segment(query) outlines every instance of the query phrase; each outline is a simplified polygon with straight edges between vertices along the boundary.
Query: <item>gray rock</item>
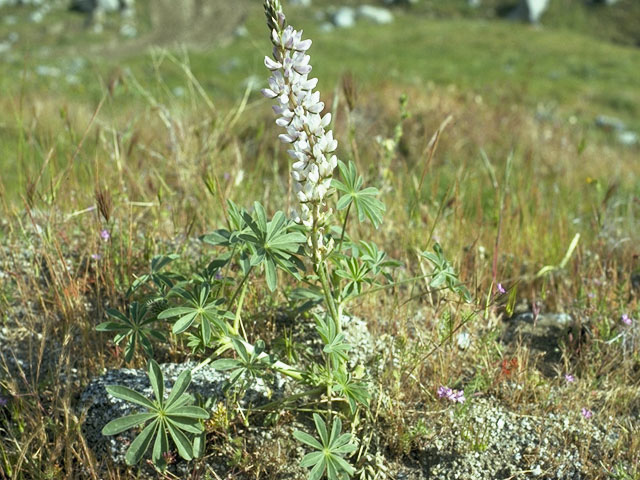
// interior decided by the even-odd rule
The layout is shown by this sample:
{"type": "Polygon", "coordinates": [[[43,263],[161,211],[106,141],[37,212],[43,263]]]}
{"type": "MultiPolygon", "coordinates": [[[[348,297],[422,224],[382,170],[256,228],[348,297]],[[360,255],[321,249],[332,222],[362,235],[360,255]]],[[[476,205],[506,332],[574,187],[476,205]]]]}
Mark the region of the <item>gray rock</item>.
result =
{"type": "Polygon", "coordinates": [[[633,146],[640,143],[640,139],[639,135],[635,132],[631,131],[621,131],[615,136],[620,144],[627,146],[633,146]]]}
{"type": "Polygon", "coordinates": [[[332,32],[335,28],[335,27],[332,23],[328,22],[323,22],[320,26],[320,31],[326,33],[332,32]]]}
{"type": "Polygon", "coordinates": [[[410,478],[435,478],[443,480],[475,480],[505,478],[541,478],[559,480],[585,479],[583,458],[579,439],[587,438],[594,452],[602,451],[603,445],[607,441],[606,431],[595,422],[576,422],[581,406],[566,414],[549,413],[545,416],[522,415],[510,409],[494,397],[468,399],[465,415],[443,415],[430,418],[429,427],[433,433],[433,440],[417,455],[427,475],[410,478]]]}
{"type": "Polygon", "coordinates": [[[393,22],[394,17],[391,11],[385,8],[368,5],[363,5],[357,8],[357,14],[358,18],[361,18],[372,22],[378,24],[387,24],[393,22]]]}
{"type": "Polygon", "coordinates": [[[137,33],[137,28],[133,25],[127,23],[127,24],[122,25],[120,29],[120,35],[126,38],[133,38],[137,36],[138,32],[137,33]]]}
{"type": "Polygon", "coordinates": [[[513,345],[519,342],[529,347],[532,351],[540,353],[542,357],[542,363],[537,367],[546,374],[551,375],[555,364],[560,361],[561,355],[560,347],[562,343],[579,340],[580,333],[576,331],[578,327],[572,317],[565,313],[552,313],[540,314],[536,318],[532,312],[527,312],[516,315],[507,320],[507,324],[502,336],[502,342],[513,345]]]}
{"type": "MultiPolygon", "coordinates": [[[[127,448],[134,436],[130,430],[115,436],[104,437],[100,431],[110,421],[138,410],[135,405],[115,398],[107,393],[106,385],[122,385],[137,391],[147,397],[153,398],[153,392],[148,380],[147,372],[143,370],[122,368],[108,371],[103,375],[92,380],[80,396],[79,409],[86,412],[86,419],[81,429],[87,442],[99,457],[109,456],[116,463],[123,464],[127,448]]],[[[205,366],[194,373],[187,393],[197,394],[204,399],[224,399],[223,389],[228,375],[209,366],[205,366]]],[[[256,380],[247,390],[240,403],[244,406],[265,404],[282,393],[284,386],[283,378],[277,377],[272,385],[268,385],[261,379],[256,380]]],[[[165,381],[167,395],[180,373],[187,368],[194,369],[195,363],[160,365],[165,381]]]]}
{"type": "Polygon", "coordinates": [[[418,0],[384,0],[384,4],[392,6],[399,5],[412,5],[418,3],[418,0]]]}
{"type": "Polygon", "coordinates": [[[131,0],[72,0],[70,9],[86,13],[92,13],[98,10],[105,12],[112,12],[123,11],[134,8],[135,1],[131,0]]]}
{"type": "Polygon", "coordinates": [[[550,0],[520,0],[518,6],[510,13],[509,18],[517,20],[527,21],[534,24],[539,23],[542,16],[547,9],[550,2],[550,0]]]}
{"type": "Polygon", "coordinates": [[[349,28],[354,26],[356,18],[356,13],[354,9],[350,7],[339,7],[331,16],[331,21],[333,25],[339,28],[349,28]]]}
{"type": "Polygon", "coordinates": [[[44,65],[40,65],[35,68],[36,74],[40,76],[56,78],[60,76],[61,72],[60,68],[44,65]]]}
{"type": "Polygon", "coordinates": [[[595,125],[605,130],[612,131],[622,131],[626,130],[626,124],[621,120],[615,117],[604,115],[598,115],[595,120],[595,125]]]}

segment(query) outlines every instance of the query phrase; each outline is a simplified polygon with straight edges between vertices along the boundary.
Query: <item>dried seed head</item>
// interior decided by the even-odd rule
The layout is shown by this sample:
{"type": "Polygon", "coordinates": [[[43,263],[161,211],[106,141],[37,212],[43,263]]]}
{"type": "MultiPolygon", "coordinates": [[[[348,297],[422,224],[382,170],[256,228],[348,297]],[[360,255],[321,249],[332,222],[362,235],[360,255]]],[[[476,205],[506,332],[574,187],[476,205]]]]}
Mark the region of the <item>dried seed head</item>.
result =
{"type": "Polygon", "coordinates": [[[112,210],[112,199],[110,193],[106,189],[97,188],[95,192],[95,197],[98,209],[101,214],[106,222],[109,222],[111,216],[112,210]]]}
{"type": "Polygon", "coordinates": [[[354,110],[357,100],[358,95],[356,82],[351,72],[348,72],[343,75],[342,80],[342,89],[350,112],[354,110]]]}

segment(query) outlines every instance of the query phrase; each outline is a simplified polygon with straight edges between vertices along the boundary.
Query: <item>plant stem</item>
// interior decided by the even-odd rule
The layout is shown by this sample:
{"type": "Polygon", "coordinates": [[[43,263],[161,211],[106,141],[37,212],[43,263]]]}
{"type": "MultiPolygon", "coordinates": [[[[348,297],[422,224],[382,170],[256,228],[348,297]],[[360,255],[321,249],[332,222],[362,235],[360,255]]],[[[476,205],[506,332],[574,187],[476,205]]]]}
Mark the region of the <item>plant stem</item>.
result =
{"type": "Polygon", "coordinates": [[[341,327],[340,318],[334,300],[328,280],[325,268],[327,268],[323,260],[318,266],[317,264],[316,272],[318,275],[320,280],[327,305],[332,319],[336,327],[337,333],[341,332],[341,327]]]}
{"type": "MultiPolygon", "coordinates": [[[[272,364],[272,368],[282,374],[299,381],[303,381],[302,373],[284,362],[277,361],[272,364]]],[[[199,364],[191,370],[192,373],[211,363],[214,358],[218,355],[214,353],[214,354],[199,364]]],[[[253,354],[255,351],[255,347],[244,339],[240,337],[240,340],[249,354],[253,354]]],[[[268,357],[268,355],[263,352],[257,357],[260,359],[268,357]]]]}
{"type": "Polygon", "coordinates": [[[320,280],[328,310],[335,325],[337,333],[341,331],[340,319],[328,279],[326,268],[326,263],[319,249],[318,240],[319,231],[318,226],[318,216],[319,218],[318,206],[315,205],[313,215],[313,224],[311,234],[312,250],[312,257],[314,268],[320,280]]]}
{"type": "Polygon", "coordinates": [[[345,215],[344,221],[343,222],[341,234],[338,246],[337,251],[340,252],[342,251],[342,247],[343,241],[345,235],[347,222],[349,217],[350,210],[352,206],[353,203],[350,203],[347,208],[345,215]]]}
{"type": "Polygon", "coordinates": [[[323,387],[316,387],[316,388],[292,395],[282,399],[270,402],[257,408],[253,409],[253,411],[261,411],[270,410],[281,405],[292,402],[301,398],[321,394],[323,390],[323,387]]]}
{"type": "MultiPolygon", "coordinates": [[[[229,308],[231,308],[241,290],[242,290],[245,283],[251,273],[253,269],[253,264],[249,269],[236,289],[229,303],[229,308]]],[[[240,302],[239,307],[241,308],[242,304],[240,302]]],[[[237,318],[238,313],[237,311],[236,316],[237,318]]]]}
{"type": "Polygon", "coordinates": [[[246,332],[244,332],[244,328],[241,322],[241,314],[242,308],[246,293],[249,283],[243,280],[243,284],[239,299],[238,300],[238,304],[235,315],[234,322],[234,330],[237,334],[239,331],[239,327],[242,326],[242,331],[244,336],[246,337],[246,332]]]}

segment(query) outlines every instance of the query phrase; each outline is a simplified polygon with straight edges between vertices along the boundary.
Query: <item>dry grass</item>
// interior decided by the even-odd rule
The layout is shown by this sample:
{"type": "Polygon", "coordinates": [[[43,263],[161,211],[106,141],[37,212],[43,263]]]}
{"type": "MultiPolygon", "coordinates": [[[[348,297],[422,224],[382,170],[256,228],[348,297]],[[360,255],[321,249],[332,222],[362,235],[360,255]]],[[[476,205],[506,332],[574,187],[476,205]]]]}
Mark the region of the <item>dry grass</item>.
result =
{"type": "MultiPolygon", "coordinates": [[[[638,150],[616,148],[598,132],[555,119],[539,120],[526,108],[508,103],[497,107],[486,104],[478,95],[438,87],[403,89],[388,85],[379,91],[362,90],[351,115],[341,95],[336,99],[335,127],[341,141],[341,158],[356,158],[369,183],[381,188],[388,209],[384,226],[377,232],[357,231],[406,264],[400,274],[409,277],[422,274],[416,252],[431,248],[433,239],[441,243],[477,302],[465,306],[449,295],[429,294],[421,281],[366,298],[351,309],[367,321],[374,336],[393,338],[383,355],[372,425],[384,432],[381,450],[400,460],[429,440],[428,428],[417,428],[419,415],[437,414],[441,409],[434,392],[439,385],[468,385],[470,395],[494,396],[511,410],[529,415],[575,411],[576,405],[590,405],[600,423],[622,432],[605,465],[591,463],[588,443],[582,447],[590,478],[606,478],[617,465],[638,465],[637,413],[640,409],[640,339],[626,346],[610,341],[620,330],[619,316],[625,312],[638,319],[638,292],[630,280],[638,268],[638,150]],[[537,301],[545,312],[570,312],[590,333],[582,339],[580,332],[563,346],[555,377],[540,372],[537,355],[526,344],[504,345],[497,338],[508,307],[506,296],[494,296],[496,281],[517,290],[517,303],[526,311],[537,301]],[[392,138],[400,116],[397,98],[406,92],[410,117],[402,122],[402,135],[396,148],[386,152],[374,138],[392,138]],[[536,278],[543,265],[558,265],[577,232],[581,240],[564,269],[536,278]],[[454,120],[442,131],[434,157],[429,157],[429,140],[448,116],[454,120]],[[470,349],[459,351],[454,334],[464,328],[474,340],[470,349]],[[578,377],[572,389],[564,388],[562,375],[570,371],[578,377]]],[[[244,204],[260,199],[271,211],[289,206],[287,166],[267,104],[252,93],[230,109],[217,109],[195,81],[185,80],[185,99],[151,91],[143,81],[124,74],[95,109],[66,100],[60,116],[60,99],[45,96],[8,103],[16,118],[11,135],[19,140],[19,195],[3,195],[0,304],[5,328],[21,339],[1,351],[3,371],[0,387],[9,404],[0,410],[0,475],[9,478],[128,478],[129,474],[94,458],[81,433],[82,414],[74,405],[86,381],[106,368],[122,366],[122,356],[94,327],[103,319],[105,307],[122,307],[128,282],[143,271],[153,253],[182,252],[179,268],[189,272],[206,254],[189,240],[222,224],[225,198],[244,204]],[[9,367],[17,343],[27,347],[34,360],[28,370],[9,367]],[[110,230],[110,241],[100,239],[102,228],[110,230]]],[[[238,470],[258,479],[278,462],[217,439],[214,448],[235,460],[238,470]]],[[[256,319],[266,314],[259,283],[246,302],[256,319]]],[[[168,359],[182,359],[185,353],[175,346],[162,354],[168,359]]],[[[133,365],[142,366],[145,359],[137,357],[133,365]]]]}

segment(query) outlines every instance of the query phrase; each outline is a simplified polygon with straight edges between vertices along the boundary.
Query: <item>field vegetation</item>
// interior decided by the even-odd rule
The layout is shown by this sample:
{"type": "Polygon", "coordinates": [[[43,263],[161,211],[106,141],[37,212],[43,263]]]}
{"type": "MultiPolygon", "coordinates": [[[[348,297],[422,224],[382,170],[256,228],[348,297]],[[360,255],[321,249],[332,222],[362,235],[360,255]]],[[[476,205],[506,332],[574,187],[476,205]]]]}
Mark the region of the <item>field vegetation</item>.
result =
{"type": "MultiPolygon", "coordinates": [[[[637,132],[640,128],[639,34],[620,13],[625,5],[638,10],[634,1],[595,14],[571,1],[559,2],[539,29],[494,18],[501,8],[472,11],[460,2],[423,1],[410,10],[397,9],[391,26],[358,23],[353,29],[325,32],[307,9],[289,8],[288,20],[315,42],[310,52],[342,160],[355,162],[367,185],[376,187],[387,209],[381,227],[352,224],[353,239],[372,241],[403,266],[395,272],[399,285],[359,298],[347,312],[365,321],[376,344],[370,411],[352,429],[364,447],[356,465],[361,478],[396,478],[405,468],[418,478],[439,461],[425,455],[438,437],[462,437],[466,450],[489,456],[469,410],[442,401],[437,392],[443,386],[465,391],[466,405],[488,400],[519,416],[565,419],[585,431],[566,436],[557,456],[548,454],[541,478],[555,478],[562,449],[576,448],[581,466],[574,478],[640,479],[640,149],[618,143],[614,133],[595,126],[597,115],[616,116],[637,132]],[[539,317],[567,314],[572,320],[552,343],[505,339],[505,334],[523,313],[539,317]],[[451,291],[433,291],[430,281],[433,265],[420,253],[433,252],[436,242],[472,299],[468,303],[451,291]],[[594,449],[590,427],[614,434],[594,449]]],[[[261,8],[250,5],[241,36],[230,29],[223,41],[175,46],[168,38],[158,47],[139,44],[136,51],[114,48],[116,32],[90,33],[67,11],[47,19],[48,36],[21,19],[28,14],[20,8],[0,10],[15,17],[22,42],[0,65],[0,433],[0,478],[135,478],[139,471],[96,456],[81,432],[85,416],[77,401],[87,382],[107,369],[148,365],[141,351],[128,363],[110,335],[96,331],[109,308],[124,309],[132,280],[147,272],[154,255],[179,254],[171,268],[188,276],[206,265],[214,251],[197,238],[226,224],[228,199],[246,208],[260,200],[269,214],[294,207],[289,162],[269,102],[259,93],[269,77],[262,60],[271,49],[261,8]]],[[[249,432],[269,430],[282,452],[298,448],[287,429],[289,413],[267,427],[257,412],[248,421],[231,401],[222,420],[208,423],[209,449],[190,469],[195,478],[301,478],[304,469],[290,471],[292,457],[260,454],[249,432]],[[225,468],[221,474],[206,466],[211,457],[225,468]]],[[[259,275],[247,290],[243,323],[253,338],[265,338],[274,349],[291,339],[278,321],[293,304],[290,295],[297,282],[283,277],[284,289],[273,295],[259,275]]],[[[182,339],[172,335],[167,345],[156,345],[159,363],[198,359],[182,339]]],[[[144,23],[145,2],[139,2],[142,33],[154,28],[144,23]]],[[[503,478],[534,478],[530,472],[513,472],[503,478]]],[[[290,354],[304,356],[304,346],[293,343],[290,354]]],[[[0,20],[0,36],[10,28],[0,20]]]]}

